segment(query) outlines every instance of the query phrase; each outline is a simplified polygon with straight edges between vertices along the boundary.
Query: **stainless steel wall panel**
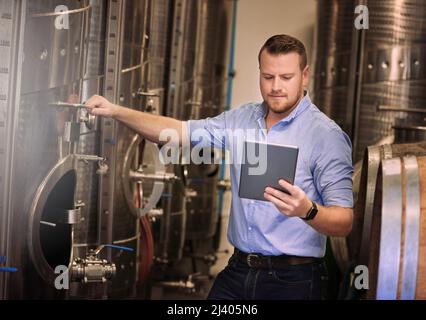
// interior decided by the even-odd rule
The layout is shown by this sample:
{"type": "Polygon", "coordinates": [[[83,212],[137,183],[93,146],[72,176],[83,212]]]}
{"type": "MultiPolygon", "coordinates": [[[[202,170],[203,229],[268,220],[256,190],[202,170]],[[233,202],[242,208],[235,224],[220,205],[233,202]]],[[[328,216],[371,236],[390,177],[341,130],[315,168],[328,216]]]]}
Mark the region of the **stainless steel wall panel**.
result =
{"type": "MultiPolygon", "coordinates": [[[[111,259],[117,266],[117,275],[108,286],[108,296],[112,298],[126,298],[133,297],[136,291],[138,257],[139,221],[132,213],[128,205],[123,188],[123,165],[126,153],[135,133],[121,124],[116,123],[114,147],[114,160],[117,164],[113,173],[113,194],[112,215],[112,243],[134,249],[134,252],[124,252],[116,250],[110,252],[111,259]]],[[[122,5],[121,19],[116,20],[121,23],[120,32],[116,34],[119,50],[117,76],[117,87],[112,89],[116,91],[117,103],[121,104],[134,109],[140,109],[142,102],[138,94],[143,89],[145,49],[147,17],[147,1],[124,1],[122,5]]],[[[107,70],[113,66],[107,66],[107,70]]]]}
{"type": "Polygon", "coordinates": [[[138,65],[141,63],[141,59],[143,47],[143,42],[146,32],[144,27],[146,17],[145,12],[146,1],[125,1],[123,31],[122,35],[123,39],[122,58],[122,68],[124,69],[138,65]]]}
{"type": "MultiPolygon", "coordinates": [[[[86,164],[76,158],[75,153],[94,156],[99,154],[99,130],[95,121],[90,128],[81,122],[82,111],[75,108],[58,106],[57,102],[79,103],[103,89],[103,42],[105,24],[100,17],[104,16],[105,1],[30,1],[28,10],[22,8],[21,12],[26,19],[22,25],[24,61],[16,76],[21,78],[19,104],[15,105],[16,119],[13,130],[11,186],[10,207],[12,236],[10,242],[13,249],[10,259],[15,261],[19,274],[11,279],[7,292],[8,298],[61,298],[78,296],[84,293],[81,287],[67,292],[54,289],[55,269],[57,264],[68,266],[74,257],[86,258],[87,249],[97,247],[97,189],[98,183],[97,164],[90,161],[86,164]],[[69,21],[69,28],[59,29],[54,25],[58,16],[54,9],[59,5],[66,5],[69,21]],[[74,203],[77,198],[85,203],[82,222],[74,203]],[[97,19],[98,28],[94,27],[93,19],[97,19]]],[[[102,297],[103,291],[96,290],[90,297],[102,297]]]]}
{"type": "MultiPolygon", "coordinates": [[[[104,87],[104,59],[105,51],[106,11],[107,3],[103,0],[90,0],[89,4],[91,8],[88,23],[88,33],[86,39],[86,52],[84,62],[84,76],[81,84],[82,88],[81,101],[85,101],[95,94],[102,94],[104,87]]],[[[86,256],[88,247],[93,248],[99,245],[98,240],[98,193],[99,175],[96,173],[97,169],[97,164],[80,162],[77,168],[77,176],[76,199],[83,202],[84,221],[75,226],[74,234],[75,244],[74,252],[76,256],[86,256]]],[[[100,155],[100,129],[97,118],[93,127],[81,126],[81,135],[78,146],[78,154],[95,155],[100,155]]]]}
{"type": "Polygon", "coordinates": [[[316,44],[316,57],[315,66],[313,99],[315,104],[328,116],[332,119],[347,133],[351,136],[353,123],[353,105],[350,82],[351,72],[351,65],[356,63],[357,51],[353,40],[356,36],[356,30],[353,25],[354,21],[354,11],[357,1],[319,0],[317,3],[317,16],[318,22],[316,44]]]}
{"type": "Polygon", "coordinates": [[[88,1],[63,1],[60,5],[65,5],[69,10],[78,9],[83,9],[82,11],[71,13],[65,16],[69,20],[69,25],[63,28],[56,23],[57,15],[50,15],[55,13],[55,9],[58,4],[54,0],[50,3],[42,1],[30,1],[30,7],[28,13],[28,21],[26,25],[26,35],[24,49],[24,64],[23,68],[26,75],[23,79],[22,90],[24,93],[47,89],[70,84],[83,76],[83,63],[84,38],[86,22],[90,8],[88,1]]]}
{"type": "MultiPolygon", "coordinates": [[[[70,111],[49,106],[51,101],[66,101],[70,95],[79,93],[77,87],[79,83],[66,87],[61,87],[42,92],[37,92],[21,96],[21,103],[19,107],[19,120],[16,132],[16,139],[13,152],[15,156],[14,169],[12,173],[12,226],[13,236],[10,241],[15,248],[11,257],[21,271],[20,277],[12,277],[9,288],[9,297],[14,298],[28,298],[57,297],[62,295],[59,291],[52,290],[53,283],[46,283],[35,271],[37,260],[30,259],[30,252],[32,248],[31,241],[27,243],[28,231],[31,227],[37,229],[37,223],[29,214],[37,189],[50,171],[59,160],[59,149],[58,138],[63,135],[65,128],[65,123],[70,117],[70,111]],[[28,276],[31,281],[25,281],[28,276]]],[[[68,154],[69,150],[65,149],[63,154],[68,154]]],[[[54,275],[51,269],[50,276],[54,275]]],[[[75,192],[71,188],[69,192],[75,192]]],[[[67,237],[66,232],[62,236],[67,237]]],[[[68,253],[70,257],[71,248],[68,253]]]]}
{"type": "Polygon", "coordinates": [[[407,125],[417,125],[423,123],[426,102],[423,88],[426,84],[426,26],[420,22],[426,18],[426,4],[421,1],[403,0],[405,1],[368,1],[369,15],[369,29],[365,34],[363,45],[361,71],[361,85],[359,96],[357,131],[354,143],[355,159],[361,158],[365,148],[369,145],[375,144],[381,139],[394,133],[393,126],[398,122],[402,122],[407,125]]]}
{"type": "MultiPolygon", "coordinates": [[[[224,109],[225,90],[224,86],[226,77],[225,71],[226,57],[228,47],[226,42],[228,31],[227,27],[228,13],[225,1],[213,1],[205,0],[199,2],[197,23],[198,21],[197,42],[194,75],[195,75],[192,96],[188,107],[191,109],[190,118],[197,119],[216,116],[224,109]],[[220,21],[219,28],[216,21],[220,21]]],[[[197,166],[189,166],[188,187],[197,192],[197,196],[192,198],[187,204],[188,213],[186,235],[187,239],[202,238],[206,239],[214,235],[217,225],[218,218],[217,207],[218,194],[217,183],[219,166],[212,166],[216,169],[213,174],[210,165],[197,166]],[[200,221],[205,221],[201,225],[200,221]]]]}
{"type": "Polygon", "coordinates": [[[370,14],[368,38],[368,42],[376,44],[417,43],[424,43],[426,36],[426,27],[423,22],[426,14],[425,6],[423,1],[415,0],[391,1],[377,0],[370,0],[367,3],[370,14]]]}
{"type": "MultiPolygon", "coordinates": [[[[12,260],[11,223],[12,216],[10,211],[11,201],[11,197],[10,182],[12,178],[12,169],[14,162],[12,155],[13,145],[13,135],[16,119],[16,115],[15,104],[19,105],[20,85],[20,73],[21,69],[23,40],[25,17],[26,2],[18,2],[9,0],[0,2],[0,48],[2,58],[0,64],[2,71],[0,74],[0,139],[2,142],[2,149],[0,153],[0,227],[0,254],[6,257],[8,266],[15,266],[16,261],[12,260]]],[[[0,299],[9,298],[9,280],[12,275],[8,273],[4,272],[0,276],[0,299]]]]}

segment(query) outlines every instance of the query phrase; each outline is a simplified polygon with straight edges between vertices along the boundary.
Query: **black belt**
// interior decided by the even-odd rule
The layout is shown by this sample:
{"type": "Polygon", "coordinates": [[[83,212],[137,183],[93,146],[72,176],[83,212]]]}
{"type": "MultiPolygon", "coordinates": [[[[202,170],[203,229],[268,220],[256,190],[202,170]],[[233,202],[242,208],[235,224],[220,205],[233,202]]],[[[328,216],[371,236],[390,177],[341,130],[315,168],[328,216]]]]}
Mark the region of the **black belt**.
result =
{"type": "Polygon", "coordinates": [[[261,254],[255,253],[247,253],[243,252],[238,249],[235,249],[233,256],[239,261],[246,264],[252,268],[264,269],[269,268],[283,268],[287,266],[321,262],[323,260],[320,258],[308,257],[292,256],[288,255],[272,256],[266,256],[261,254]]]}

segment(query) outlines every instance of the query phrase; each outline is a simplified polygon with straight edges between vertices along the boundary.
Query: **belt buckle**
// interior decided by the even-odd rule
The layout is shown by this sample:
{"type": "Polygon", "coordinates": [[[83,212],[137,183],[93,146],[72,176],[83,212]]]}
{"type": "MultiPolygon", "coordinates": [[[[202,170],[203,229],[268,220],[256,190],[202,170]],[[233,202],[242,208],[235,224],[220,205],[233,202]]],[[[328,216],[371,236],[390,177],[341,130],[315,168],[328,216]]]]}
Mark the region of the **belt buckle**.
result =
{"type": "Polygon", "coordinates": [[[257,254],[253,254],[251,253],[247,255],[247,265],[250,267],[254,267],[251,263],[251,259],[254,258],[259,258],[259,255],[257,254]]]}

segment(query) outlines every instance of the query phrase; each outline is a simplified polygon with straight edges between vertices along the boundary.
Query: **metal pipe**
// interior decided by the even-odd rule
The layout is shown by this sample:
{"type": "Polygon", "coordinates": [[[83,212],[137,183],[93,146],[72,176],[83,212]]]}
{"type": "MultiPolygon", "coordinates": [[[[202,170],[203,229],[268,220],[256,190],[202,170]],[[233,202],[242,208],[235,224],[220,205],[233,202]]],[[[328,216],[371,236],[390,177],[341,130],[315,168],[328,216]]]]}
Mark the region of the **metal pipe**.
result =
{"type": "Polygon", "coordinates": [[[391,111],[400,112],[417,113],[426,114],[426,109],[418,108],[404,108],[392,106],[382,105],[378,104],[377,106],[377,110],[380,111],[391,111]]]}
{"type": "Polygon", "coordinates": [[[175,180],[179,180],[178,179],[174,174],[168,173],[160,173],[156,174],[144,173],[137,171],[135,171],[131,170],[129,174],[130,178],[134,181],[141,181],[145,179],[150,180],[166,182],[175,180]]]}
{"type": "MultiPolygon", "coordinates": [[[[237,9],[237,0],[233,0],[232,7],[232,18],[231,37],[231,41],[229,57],[228,76],[228,86],[226,102],[225,111],[230,109],[232,94],[232,86],[234,75],[234,64],[235,42],[236,25],[237,9]]],[[[222,218],[223,202],[223,198],[225,189],[221,188],[219,191],[218,210],[218,217],[219,215],[218,223],[221,223],[222,218]]],[[[223,158],[222,161],[219,180],[220,181],[224,180],[225,172],[225,158],[223,158]]],[[[217,247],[219,247],[220,239],[220,234],[217,243],[217,247]]]]}
{"type": "Polygon", "coordinates": [[[53,16],[66,15],[78,13],[86,11],[90,9],[91,9],[91,5],[89,5],[87,6],[82,8],[71,10],[54,12],[42,13],[32,14],[31,17],[49,17],[53,16]]]}
{"type": "Polygon", "coordinates": [[[84,104],[80,103],[71,103],[59,101],[55,102],[49,103],[50,106],[65,107],[78,108],[78,109],[82,108],[85,109],[89,109],[89,107],[84,104]]]}

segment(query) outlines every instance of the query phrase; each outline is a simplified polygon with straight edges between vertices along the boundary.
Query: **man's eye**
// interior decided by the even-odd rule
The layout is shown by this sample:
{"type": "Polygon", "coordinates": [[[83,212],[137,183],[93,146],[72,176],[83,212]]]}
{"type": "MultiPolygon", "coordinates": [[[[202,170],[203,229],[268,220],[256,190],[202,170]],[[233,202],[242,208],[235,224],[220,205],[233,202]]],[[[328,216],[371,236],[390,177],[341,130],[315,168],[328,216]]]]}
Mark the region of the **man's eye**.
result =
{"type": "Polygon", "coordinates": [[[273,79],[273,77],[265,76],[264,78],[267,80],[269,80],[273,79]]]}
{"type": "Polygon", "coordinates": [[[289,80],[293,77],[283,77],[284,80],[289,80]]]}

